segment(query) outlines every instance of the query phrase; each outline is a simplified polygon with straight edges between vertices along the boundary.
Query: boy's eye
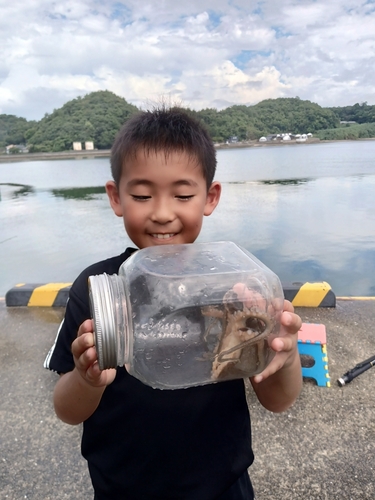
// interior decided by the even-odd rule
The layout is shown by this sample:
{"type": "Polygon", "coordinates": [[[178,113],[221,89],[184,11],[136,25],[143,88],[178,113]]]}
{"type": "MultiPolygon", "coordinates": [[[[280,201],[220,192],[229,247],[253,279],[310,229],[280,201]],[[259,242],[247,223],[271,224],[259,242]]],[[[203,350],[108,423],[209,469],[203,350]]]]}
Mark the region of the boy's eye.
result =
{"type": "Polygon", "coordinates": [[[134,200],[137,201],[143,201],[147,200],[151,198],[151,196],[145,196],[135,195],[131,195],[134,200]]]}
{"type": "Polygon", "coordinates": [[[179,196],[175,196],[179,199],[183,201],[185,201],[193,198],[195,196],[193,195],[177,195],[179,196]]]}

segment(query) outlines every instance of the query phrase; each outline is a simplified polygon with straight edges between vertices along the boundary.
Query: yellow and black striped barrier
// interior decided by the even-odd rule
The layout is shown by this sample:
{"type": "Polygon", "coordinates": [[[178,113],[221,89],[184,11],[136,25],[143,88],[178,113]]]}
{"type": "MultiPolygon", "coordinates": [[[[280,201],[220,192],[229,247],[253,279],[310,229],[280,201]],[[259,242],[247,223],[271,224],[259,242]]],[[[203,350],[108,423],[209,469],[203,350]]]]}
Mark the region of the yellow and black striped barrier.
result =
{"type": "MultiPolygon", "coordinates": [[[[6,295],[6,305],[10,307],[17,306],[65,307],[68,297],[71,283],[50,283],[48,284],[21,284],[17,285],[8,291],[6,295]]],[[[283,285],[284,295],[295,307],[336,307],[336,298],[329,284],[325,282],[318,282],[316,283],[293,283],[290,285],[283,285]]]]}
{"type": "Polygon", "coordinates": [[[305,283],[293,283],[288,286],[283,286],[285,299],[289,300],[296,307],[336,307],[336,297],[330,286],[327,282],[307,282],[305,283]]]}
{"type": "Polygon", "coordinates": [[[6,305],[10,307],[16,306],[57,307],[65,307],[67,302],[71,283],[50,283],[48,284],[18,284],[7,292],[5,297],[6,305]]]}

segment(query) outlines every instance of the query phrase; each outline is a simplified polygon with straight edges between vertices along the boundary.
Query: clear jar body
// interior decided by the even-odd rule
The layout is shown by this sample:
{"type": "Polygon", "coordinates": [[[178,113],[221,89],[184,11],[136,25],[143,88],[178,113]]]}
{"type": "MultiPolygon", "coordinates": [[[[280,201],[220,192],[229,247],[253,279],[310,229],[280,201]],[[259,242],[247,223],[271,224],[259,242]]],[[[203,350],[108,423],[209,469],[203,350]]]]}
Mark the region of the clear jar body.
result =
{"type": "Polygon", "coordinates": [[[252,376],[264,370],[275,354],[269,344],[279,332],[279,317],[283,308],[283,290],[278,277],[251,254],[231,242],[183,244],[150,247],[136,252],[121,266],[118,276],[105,276],[107,291],[98,289],[94,281],[100,277],[90,277],[91,301],[95,327],[96,344],[101,368],[125,365],[129,373],[148,385],[161,389],[175,389],[252,376]]]}

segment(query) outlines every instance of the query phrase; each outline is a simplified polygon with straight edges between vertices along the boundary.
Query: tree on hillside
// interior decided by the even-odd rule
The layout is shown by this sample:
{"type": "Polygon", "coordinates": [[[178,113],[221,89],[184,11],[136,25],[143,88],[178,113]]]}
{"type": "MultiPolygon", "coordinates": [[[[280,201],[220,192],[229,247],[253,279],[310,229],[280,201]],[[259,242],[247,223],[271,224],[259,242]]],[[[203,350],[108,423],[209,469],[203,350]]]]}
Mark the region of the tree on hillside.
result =
{"type": "Polygon", "coordinates": [[[302,100],[298,98],[279,98],[265,100],[254,106],[254,111],[265,125],[270,133],[280,133],[284,132],[299,133],[307,133],[326,128],[334,128],[340,125],[337,117],[333,112],[307,100],[302,100]]]}
{"type": "Polygon", "coordinates": [[[327,129],[316,132],[316,136],[323,140],[354,140],[366,138],[371,138],[375,137],[375,122],[369,123],[357,124],[346,127],[342,127],[333,129],[327,129]]]}
{"type": "Polygon", "coordinates": [[[339,121],[335,113],[309,101],[304,101],[298,98],[280,98],[265,100],[253,106],[237,105],[219,111],[212,109],[206,109],[196,113],[207,126],[214,140],[220,142],[225,141],[232,136],[237,136],[240,141],[256,139],[263,135],[289,132],[294,133],[307,133],[326,128],[333,128],[339,126],[339,121]]]}
{"type": "Polygon", "coordinates": [[[0,117],[0,147],[4,148],[5,146],[14,144],[15,145],[22,144],[26,144],[26,133],[29,127],[33,125],[36,122],[29,122],[24,118],[20,118],[13,115],[1,114],[0,117]]]}
{"type": "Polygon", "coordinates": [[[99,91],[88,94],[84,97],[79,97],[68,102],[60,108],[45,116],[38,124],[27,132],[27,140],[31,144],[30,150],[34,152],[51,151],[60,151],[72,149],[72,143],[76,141],[80,142],[93,141],[96,149],[108,149],[112,146],[115,136],[125,121],[139,109],[130,104],[124,99],[108,91],[99,91]]]}
{"type": "MultiPolygon", "coordinates": [[[[359,130],[352,129],[345,134],[339,133],[335,134],[334,130],[340,128],[340,120],[353,121],[362,124],[375,122],[375,106],[370,106],[366,103],[343,107],[323,108],[317,104],[298,98],[289,98],[267,99],[253,106],[235,105],[219,111],[214,108],[207,108],[199,111],[187,110],[201,120],[215,142],[224,142],[236,135],[240,141],[255,140],[264,135],[280,133],[315,133],[319,131],[321,137],[326,136],[320,131],[330,129],[329,136],[341,137],[350,135],[354,137],[372,137],[372,127],[363,127],[359,130]]],[[[71,150],[73,142],[93,141],[96,149],[108,149],[112,146],[115,136],[125,121],[139,109],[122,98],[109,91],[99,91],[71,100],[50,114],[46,114],[39,122],[31,121],[11,115],[0,115],[0,148],[12,144],[27,144],[31,152],[47,152],[71,150]]]]}
{"type": "Polygon", "coordinates": [[[369,105],[365,102],[361,104],[357,103],[352,106],[336,107],[327,108],[334,112],[338,116],[341,121],[354,121],[359,124],[366,123],[371,123],[375,122],[375,105],[369,105]]]}

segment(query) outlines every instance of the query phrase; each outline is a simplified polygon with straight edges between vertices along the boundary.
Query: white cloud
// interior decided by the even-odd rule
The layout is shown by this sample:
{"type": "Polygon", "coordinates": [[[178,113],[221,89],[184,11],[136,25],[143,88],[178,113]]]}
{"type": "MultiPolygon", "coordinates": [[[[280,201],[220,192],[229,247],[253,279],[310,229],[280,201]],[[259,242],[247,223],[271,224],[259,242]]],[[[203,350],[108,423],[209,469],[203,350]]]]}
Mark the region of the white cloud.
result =
{"type": "Polygon", "coordinates": [[[75,97],[98,89],[109,89],[137,105],[169,93],[198,110],[204,107],[224,107],[234,104],[254,104],[264,99],[297,95],[325,106],[347,105],[365,101],[374,105],[375,75],[375,6],[373,1],[355,0],[301,0],[285,0],[276,6],[273,1],[227,0],[207,0],[184,2],[162,0],[156,4],[150,0],[104,1],[72,0],[61,3],[53,3],[46,0],[18,1],[0,5],[0,112],[37,119],[75,97]]]}

